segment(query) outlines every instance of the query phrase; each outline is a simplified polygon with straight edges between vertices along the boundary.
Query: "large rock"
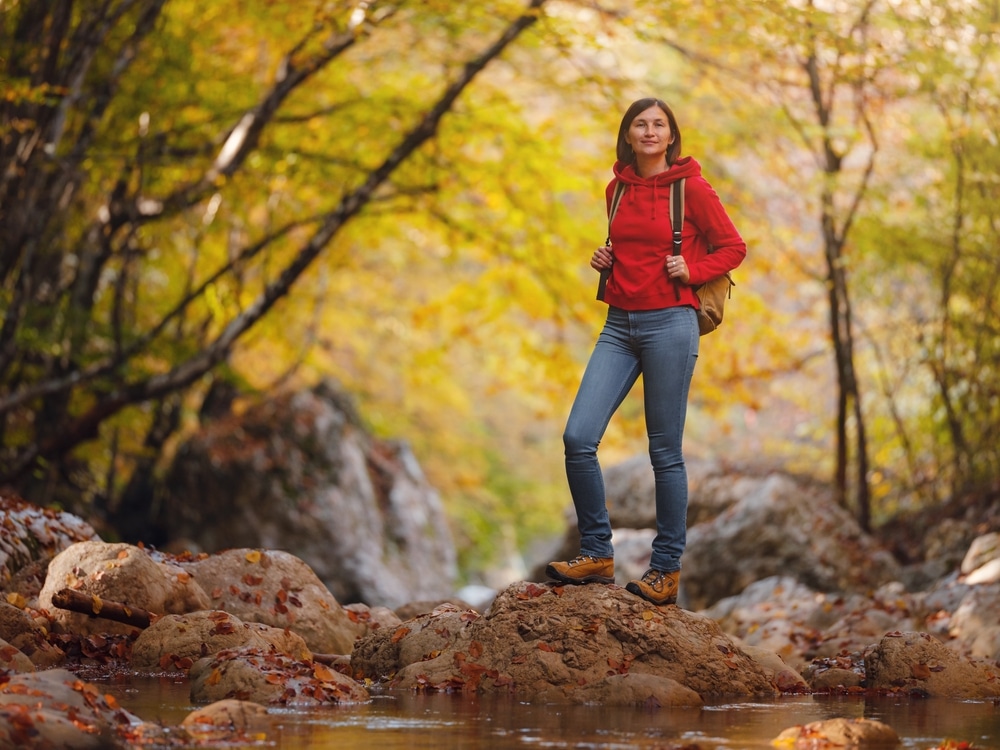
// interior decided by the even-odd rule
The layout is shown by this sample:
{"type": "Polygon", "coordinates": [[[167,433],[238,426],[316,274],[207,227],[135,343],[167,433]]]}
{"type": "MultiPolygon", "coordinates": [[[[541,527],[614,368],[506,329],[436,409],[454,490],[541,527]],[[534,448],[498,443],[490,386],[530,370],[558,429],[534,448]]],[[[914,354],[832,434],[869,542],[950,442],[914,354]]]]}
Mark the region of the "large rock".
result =
{"type": "Polygon", "coordinates": [[[1000,583],[972,586],[948,620],[949,646],[971,657],[1000,660],[1000,583]]]}
{"type": "Polygon", "coordinates": [[[4,602],[0,602],[0,637],[29,659],[36,668],[49,668],[61,663],[65,657],[63,651],[50,643],[46,637],[44,627],[35,622],[24,610],[4,602]]]}
{"type": "Polygon", "coordinates": [[[339,601],[396,607],[416,599],[441,599],[452,595],[457,573],[456,555],[443,505],[406,444],[378,440],[366,433],[344,396],[325,383],[311,390],[283,395],[212,423],[178,450],[166,483],[171,497],[157,522],[171,538],[190,540],[201,550],[213,552],[232,547],[294,550],[316,573],[339,601]]]}
{"type": "Polygon", "coordinates": [[[1000,669],[965,658],[926,633],[905,632],[893,632],[887,634],[865,654],[866,687],[877,689],[893,689],[927,696],[971,700],[996,699],[1000,694],[1000,669]]]}
{"type": "Polygon", "coordinates": [[[197,557],[183,566],[208,594],[214,609],[223,610],[247,622],[256,622],[279,628],[286,628],[300,635],[311,650],[318,653],[349,654],[358,638],[367,633],[372,622],[344,609],[305,562],[288,552],[256,549],[231,549],[217,554],[197,557]]]}
{"type": "Polygon", "coordinates": [[[185,717],[180,725],[200,744],[218,743],[223,746],[230,746],[238,744],[255,744],[254,740],[266,735],[268,710],[258,703],[233,699],[224,699],[195,710],[185,717]]]}
{"type": "Polygon", "coordinates": [[[702,609],[725,597],[737,594],[755,581],[773,576],[789,576],[819,592],[845,592],[871,590],[899,578],[899,564],[869,536],[862,531],[852,516],[832,501],[828,492],[787,475],[775,473],[748,486],[741,499],[724,513],[711,521],[689,528],[687,549],[683,558],[682,593],[691,609],[702,609]]]}
{"type": "Polygon", "coordinates": [[[79,542],[62,551],[51,561],[45,583],[39,595],[39,607],[48,611],[56,632],[80,634],[130,634],[136,629],[132,626],[54,607],[52,597],[64,588],[158,614],[180,614],[210,607],[210,599],[190,575],[175,565],[155,561],[145,549],[123,543],[79,542]]]}
{"type": "Polygon", "coordinates": [[[811,723],[786,729],[771,743],[775,746],[806,750],[817,748],[889,748],[897,746],[900,742],[899,736],[891,727],[879,721],[863,718],[836,718],[811,723]]]}
{"type": "Polygon", "coordinates": [[[81,681],[77,676],[66,670],[55,669],[42,672],[14,675],[0,687],[0,748],[64,748],[105,750],[134,746],[125,741],[140,731],[140,719],[110,703],[95,685],[81,681]]]}
{"type": "Polygon", "coordinates": [[[523,699],[568,702],[579,700],[578,691],[585,689],[589,700],[603,693],[592,686],[615,674],[643,674],[671,680],[705,700],[731,696],[775,695],[777,691],[764,668],[741,651],[713,620],[675,607],[657,608],[616,586],[546,586],[519,581],[501,592],[486,615],[451,612],[451,628],[442,628],[440,623],[420,618],[403,623],[395,632],[379,631],[360,642],[351,663],[356,675],[383,680],[395,673],[392,684],[402,688],[514,693],[523,699]]]}
{"type": "Polygon", "coordinates": [[[366,703],[370,701],[370,695],[363,685],[325,665],[311,660],[299,660],[283,654],[249,648],[220,651],[215,655],[198,660],[190,670],[192,702],[211,702],[229,699],[238,699],[263,704],[309,706],[366,703]]]}
{"type": "Polygon", "coordinates": [[[100,539],[93,528],[80,518],[65,512],[40,508],[7,491],[0,490],[0,514],[4,518],[0,528],[0,591],[20,596],[28,602],[36,597],[45,577],[45,571],[50,560],[63,550],[76,542],[100,539]]]}
{"type": "Polygon", "coordinates": [[[134,670],[146,672],[161,672],[176,670],[186,673],[198,659],[229,649],[252,648],[264,651],[271,649],[298,659],[308,659],[312,656],[301,637],[291,632],[256,623],[246,623],[226,612],[220,611],[201,611],[184,615],[167,615],[158,619],[139,634],[132,647],[131,665],[134,670]]]}

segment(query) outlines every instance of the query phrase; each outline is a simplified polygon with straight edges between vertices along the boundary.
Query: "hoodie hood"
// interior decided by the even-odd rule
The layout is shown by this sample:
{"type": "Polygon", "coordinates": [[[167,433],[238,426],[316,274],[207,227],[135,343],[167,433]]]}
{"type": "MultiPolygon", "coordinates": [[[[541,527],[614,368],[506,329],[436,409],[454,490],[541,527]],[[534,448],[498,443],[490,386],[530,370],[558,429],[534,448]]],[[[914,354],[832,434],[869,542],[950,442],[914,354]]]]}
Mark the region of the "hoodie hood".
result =
{"type": "Polygon", "coordinates": [[[619,161],[614,164],[613,171],[616,178],[627,185],[660,186],[670,185],[677,180],[683,178],[695,177],[701,175],[701,166],[693,157],[687,156],[680,159],[667,170],[649,178],[645,178],[638,175],[633,164],[619,161]]]}
{"type": "Polygon", "coordinates": [[[616,178],[627,186],[623,198],[637,206],[642,205],[647,207],[649,216],[655,220],[661,209],[661,203],[666,206],[666,202],[660,200],[661,191],[668,195],[670,185],[679,179],[700,176],[701,172],[700,164],[691,156],[681,158],[665,171],[647,178],[638,175],[633,164],[617,161],[612,169],[616,178]]]}

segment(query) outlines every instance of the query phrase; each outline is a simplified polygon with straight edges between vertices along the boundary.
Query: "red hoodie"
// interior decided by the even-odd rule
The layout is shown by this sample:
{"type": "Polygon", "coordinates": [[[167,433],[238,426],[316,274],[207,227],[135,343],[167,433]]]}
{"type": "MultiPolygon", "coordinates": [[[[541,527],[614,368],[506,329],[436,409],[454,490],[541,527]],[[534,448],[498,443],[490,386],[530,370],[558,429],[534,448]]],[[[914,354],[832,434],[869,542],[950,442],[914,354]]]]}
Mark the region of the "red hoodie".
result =
{"type": "Polygon", "coordinates": [[[607,185],[606,194],[609,211],[616,181],[621,180],[626,186],[610,229],[614,260],[605,295],[607,304],[628,310],[642,310],[684,305],[699,307],[693,287],[724,274],[740,265],[746,254],[746,245],[727,214],[717,194],[702,175],[700,165],[693,157],[683,157],[666,171],[649,178],[638,177],[632,165],[618,162],[614,165],[615,178],[607,185]],[[690,273],[689,284],[673,283],[666,274],[665,260],[672,252],[672,239],[670,201],[672,182],[686,177],[682,237],[682,253],[690,273]]]}

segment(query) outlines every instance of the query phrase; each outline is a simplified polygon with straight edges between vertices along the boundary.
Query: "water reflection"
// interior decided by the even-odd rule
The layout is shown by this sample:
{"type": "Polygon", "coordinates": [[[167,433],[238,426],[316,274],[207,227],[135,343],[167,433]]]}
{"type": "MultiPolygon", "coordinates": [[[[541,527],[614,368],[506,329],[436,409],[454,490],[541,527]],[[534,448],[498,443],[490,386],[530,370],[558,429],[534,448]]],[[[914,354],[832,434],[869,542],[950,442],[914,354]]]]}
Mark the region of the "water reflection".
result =
{"type": "MultiPolygon", "coordinates": [[[[696,745],[703,750],[763,750],[785,728],[819,720],[839,717],[876,719],[890,725],[903,739],[902,748],[925,750],[950,739],[970,742],[985,750],[1000,750],[1000,707],[992,703],[931,700],[868,699],[857,697],[795,696],[768,701],[714,705],[699,709],[635,709],[527,704],[510,698],[385,692],[375,695],[370,705],[306,709],[271,709],[267,741],[257,746],[290,750],[330,747],[357,750],[449,747],[491,750],[514,748],[561,748],[613,750],[617,748],[660,748],[696,745]]],[[[194,707],[189,702],[187,680],[160,678],[132,678],[105,685],[124,707],[145,719],[168,725],[178,724],[194,707]]]]}

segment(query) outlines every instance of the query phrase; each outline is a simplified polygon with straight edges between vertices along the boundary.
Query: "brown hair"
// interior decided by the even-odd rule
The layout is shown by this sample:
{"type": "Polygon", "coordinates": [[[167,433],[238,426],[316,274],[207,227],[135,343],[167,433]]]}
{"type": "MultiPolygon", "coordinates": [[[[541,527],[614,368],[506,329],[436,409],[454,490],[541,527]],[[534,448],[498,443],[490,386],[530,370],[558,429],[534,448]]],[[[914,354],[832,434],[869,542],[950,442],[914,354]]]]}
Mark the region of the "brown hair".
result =
{"type": "Polygon", "coordinates": [[[616,153],[619,162],[635,164],[635,153],[627,141],[628,132],[632,122],[639,114],[653,106],[656,106],[663,111],[667,118],[673,138],[666,152],[666,162],[668,167],[674,165],[681,153],[681,133],[674,114],[668,105],[662,100],[652,97],[646,97],[633,102],[626,111],[621,122],[618,135],[616,153]]]}

